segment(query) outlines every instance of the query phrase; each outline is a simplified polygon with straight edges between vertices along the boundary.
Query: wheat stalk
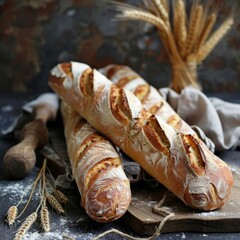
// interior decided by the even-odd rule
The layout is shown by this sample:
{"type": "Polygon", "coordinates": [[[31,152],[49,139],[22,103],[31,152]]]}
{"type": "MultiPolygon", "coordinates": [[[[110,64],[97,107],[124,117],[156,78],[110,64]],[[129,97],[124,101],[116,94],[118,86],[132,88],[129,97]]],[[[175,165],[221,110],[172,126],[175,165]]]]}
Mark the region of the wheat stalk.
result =
{"type": "MultiPolygon", "coordinates": [[[[142,20],[146,22],[150,23],[156,26],[158,30],[161,37],[163,43],[168,54],[171,59],[176,59],[177,61],[181,61],[180,56],[178,53],[177,47],[174,38],[173,34],[171,30],[170,24],[167,23],[160,18],[160,17],[156,16],[149,12],[144,11],[139,9],[135,9],[133,8],[120,5],[118,5],[118,8],[121,12],[122,13],[116,17],[128,19],[142,20]]],[[[150,9],[148,10],[151,11],[151,4],[149,4],[150,9]]]]}
{"type": "Polygon", "coordinates": [[[37,212],[33,212],[33,213],[29,215],[19,228],[16,234],[15,235],[14,240],[19,240],[23,238],[26,233],[30,228],[36,220],[37,218],[37,212]]]}
{"type": "Polygon", "coordinates": [[[212,35],[206,42],[206,43],[202,45],[197,54],[197,59],[198,63],[202,62],[208,55],[212,50],[218,43],[222,38],[228,31],[231,27],[233,25],[234,21],[232,16],[229,16],[223,23],[212,35]]]}
{"type": "Polygon", "coordinates": [[[31,190],[30,195],[27,202],[24,207],[20,214],[19,214],[17,218],[19,218],[24,212],[28,206],[31,200],[35,189],[38,183],[38,182],[42,176],[43,172],[43,165],[39,172],[34,182],[33,181],[33,186],[31,190]]]}
{"type": "Polygon", "coordinates": [[[188,34],[187,39],[185,45],[185,53],[184,51],[185,56],[186,56],[191,53],[192,49],[193,46],[197,37],[197,33],[199,29],[202,18],[203,12],[203,7],[202,5],[198,5],[198,6],[192,8],[191,12],[191,16],[189,26],[188,34]]]}
{"type": "Polygon", "coordinates": [[[46,167],[47,161],[45,158],[45,160],[42,167],[43,170],[41,186],[42,187],[41,192],[41,200],[39,205],[39,209],[41,205],[40,216],[42,228],[45,232],[49,232],[50,230],[50,224],[49,213],[48,209],[46,205],[46,167]]]}
{"type": "Polygon", "coordinates": [[[169,36],[168,35],[170,32],[168,27],[162,19],[152,14],[145,11],[130,9],[122,9],[122,14],[117,17],[124,18],[138,20],[142,20],[156,26],[162,39],[162,42],[166,45],[166,50],[170,49],[167,47],[169,39],[168,41],[169,36]]]}
{"type": "Polygon", "coordinates": [[[173,26],[170,25],[170,20],[169,1],[165,0],[144,0],[145,6],[147,10],[142,10],[139,8],[133,7],[122,3],[118,8],[122,13],[117,17],[128,19],[142,20],[156,26],[172,66],[172,70],[173,70],[171,86],[175,91],[179,92],[186,86],[191,85],[199,89],[201,89],[197,81],[197,64],[201,62],[209,53],[228,30],[231,26],[233,22],[233,19],[229,19],[214,33],[210,36],[213,26],[216,21],[217,14],[215,13],[210,14],[209,10],[210,6],[209,2],[203,5],[201,0],[193,0],[193,2],[190,13],[190,19],[187,25],[187,18],[188,18],[184,0],[178,0],[172,1],[173,11],[173,26]]]}
{"type": "Polygon", "coordinates": [[[173,3],[175,3],[173,7],[173,32],[175,36],[177,42],[177,38],[176,38],[178,34],[179,30],[179,18],[180,12],[178,8],[180,7],[178,6],[179,0],[175,2],[173,3]]]}
{"type": "Polygon", "coordinates": [[[60,204],[64,204],[64,205],[68,203],[68,198],[64,195],[66,194],[64,194],[59,190],[55,190],[54,193],[54,195],[59,202],[60,204]]]}
{"type": "Polygon", "coordinates": [[[189,65],[191,65],[191,63],[185,64],[187,63],[181,63],[181,65],[172,65],[173,72],[172,73],[172,82],[170,86],[173,90],[177,92],[181,92],[182,89],[190,85],[198,89],[200,89],[200,87],[194,77],[193,70],[189,69],[189,65]]]}
{"type": "Polygon", "coordinates": [[[50,194],[47,194],[46,198],[48,202],[57,213],[61,214],[65,212],[62,206],[54,196],[50,194]]]}
{"type": "Polygon", "coordinates": [[[49,212],[47,206],[42,206],[40,213],[42,227],[45,232],[51,231],[50,230],[50,225],[49,212]]]}
{"type": "Polygon", "coordinates": [[[13,223],[14,223],[17,216],[18,211],[17,206],[11,206],[8,210],[6,218],[6,221],[10,227],[13,223]]]}

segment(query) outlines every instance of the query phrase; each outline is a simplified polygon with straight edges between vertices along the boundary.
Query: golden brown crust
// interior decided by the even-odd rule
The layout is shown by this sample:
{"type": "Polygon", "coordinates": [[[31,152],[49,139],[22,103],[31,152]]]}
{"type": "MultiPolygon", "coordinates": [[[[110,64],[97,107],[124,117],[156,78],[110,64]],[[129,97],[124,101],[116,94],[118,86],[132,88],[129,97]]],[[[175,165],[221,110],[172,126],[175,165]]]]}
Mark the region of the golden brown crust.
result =
{"type": "Polygon", "coordinates": [[[51,78],[51,84],[54,85],[60,85],[61,86],[65,79],[60,77],[57,77],[53,75],[50,75],[49,78],[51,78]]]}
{"type": "Polygon", "coordinates": [[[124,90],[122,89],[120,89],[119,94],[120,94],[118,100],[118,104],[121,110],[128,119],[131,120],[132,118],[131,110],[129,106],[127,98],[124,90]]]}
{"type": "MultiPolygon", "coordinates": [[[[74,167],[72,168],[76,169],[77,166],[82,157],[86,154],[89,149],[94,147],[94,145],[100,142],[104,142],[104,139],[98,134],[93,132],[93,133],[87,136],[82,142],[79,146],[79,147],[76,152],[72,162],[73,162],[74,167]]],[[[81,128],[79,128],[79,131],[81,131],[81,128]]],[[[85,122],[85,124],[88,124],[86,121],[85,122]]]]}
{"type": "Polygon", "coordinates": [[[124,173],[121,160],[111,143],[102,136],[74,111],[64,102],[61,103],[61,111],[64,121],[66,141],[73,174],[80,192],[81,194],[81,204],[91,218],[100,222],[107,222],[115,220],[121,217],[127,210],[131,200],[130,183],[124,173]]]}
{"type": "Polygon", "coordinates": [[[164,102],[160,101],[159,102],[153,105],[149,108],[147,109],[151,114],[155,114],[163,105],[163,103],[164,102]]]}
{"type": "Polygon", "coordinates": [[[119,87],[123,87],[128,90],[133,92],[138,98],[146,109],[153,114],[161,116],[161,118],[171,126],[182,132],[187,134],[190,133],[196,135],[189,125],[181,119],[178,115],[163,98],[157,90],[148,84],[145,80],[129,67],[122,65],[116,65],[112,64],[107,66],[100,71],[110,79],[110,81],[114,79],[114,83],[119,87]],[[121,83],[122,76],[125,76],[122,78],[128,78],[128,76],[137,76],[134,78],[130,77],[128,83],[132,83],[130,86],[125,84],[124,87],[121,83]],[[141,79],[141,83],[140,85],[136,79],[141,79]],[[132,87],[135,82],[135,86],[133,89],[132,87]],[[110,70],[111,74],[107,75],[110,70]]]}
{"type": "Polygon", "coordinates": [[[182,121],[180,117],[178,116],[180,115],[174,114],[170,116],[166,122],[171,126],[177,130],[180,130],[182,126],[182,121]]]}
{"type": "Polygon", "coordinates": [[[133,92],[136,97],[139,97],[137,98],[141,101],[145,101],[143,100],[149,95],[150,87],[148,84],[144,84],[137,86],[137,88],[133,91],[135,92],[133,92]]]}
{"type": "Polygon", "coordinates": [[[164,132],[159,125],[154,115],[152,115],[147,122],[145,126],[143,126],[144,133],[145,133],[148,139],[155,148],[167,155],[169,154],[169,150],[170,144],[164,132]]]}
{"type": "MultiPolygon", "coordinates": [[[[92,97],[85,97],[82,93],[75,90],[73,85],[63,85],[62,88],[51,85],[55,91],[77,111],[84,116],[87,120],[127,154],[144,168],[147,172],[164,185],[177,196],[187,205],[193,208],[209,211],[221,207],[228,199],[233,182],[232,174],[228,166],[216,156],[207,149],[206,145],[191,135],[183,133],[180,133],[165,122],[158,116],[152,115],[144,109],[140,102],[134,95],[123,89],[119,89],[94,69],[93,81],[94,91],[92,97]]],[[[106,168],[107,173],[101,172],[101,177],[105,181],[97,182],[90,188],[99,193],[99,186],[103,183],[108,185],[110,180],[109,175],[113,176],[112,170],[113,166],[106,168]]],[[[72,80],[76,84],[79,80],[78,76],[84,72],[84,69],[90,67],[80,63],[73,63],[75,68],[74,78],[72,80]]],[[[92,167],[91,162],[96,158],[96,154],[89,160],[83,159],[79,164],[86,164],[86,170],[92,167]]],[[[99,206],[89,209],[89,212],[98,209],[98,215],[103,213],[104,209],[99,206]]],[[[164,107],[161,111],[162,116],[169,116],[164,107]]],[[[51,72],[54,74],[62,75],[58,73],[58,67],[51,72]]],[[[91,195],[91,199],[96,203],[96,195],[91,195]]],[[[153,99],[154,94],[151,91],[149,96],[153,99]]],[[[100,192],[100,199],[105,199],[100,192]]],[[[122,188],[125,189],[125,187],[122,180],[122,188]]],[[[81,176],[82,183],[85,176],[81,176]]],[[[115,191],[122,192],[119,188],[115,191]]],[[[86,202],[85,206],[91,205],[86,202]]],[[[171,113],[175,112],[171,109],[171,113]]],[[[105,191],[108,192],[109,188],[105,191]]]]}
{"type": "Polygon", "coordinates": [[[83,94],[83,95],[88,96],[92,95],[93,93],[93,70],[89,68],[90,69],[86,69],[81,76],[81,78],[79,82],[80,88],[83,94]]]}
{"type": "Polygon", "coordinates": [[[132,80],[137,78],[137,76],[135,75],[128,75],[130,76],[125,76],[121,77],[118,81],[119,85],[117,86],[122,87],[123,87],[128,83],[132,81],[132,80]]]}
{"type": "MultiPolygon", "coordinates": [[[[184,201],[191,207],[206,210],[216,209],[224,204],[228,197],[233,182],[231,172],[224,162],[208,150],[204,143],[199,139],[197,135],[186,122],[183,121],[162,97],[157,90],[150,86],[150,92],[142,99],[140,95],[140,99],[143,104],[151,113],[159,116],[168,124],[181,132],[183,134],[179,134],[179,138],[185,152],[188,157],[187,166],[185,164],[184,156],[178,156],[181,160],[178,165],[178,169],[183,169],[181,173],[179,170],[179,178],[184,178],[187,173],[186,168],[190,168],[187,171],[193,175],[192,180],[188,180],[188,186],[183,197],[184,201]]],[[[103,74],[107,74],[108,70],[113,69],[110,79],[114,79],[114,82],[117,86],[122,75],[125,77],[134,75],[136,73],[128,67],[124,66],[118,66],[115,70],[115,65],[110,65],[100,70],[103,74]]],[[[169,189],[175,189],[179,194],[182,190],[181,187],[181,183],[176,182],[172,183],[176,186],[171,186],[172,182],[167,179],[174,179],[175,177],[172,170],[176,168],[176,164],[175,159],[177,155],[173,149],[168,160],[169,164],[167,169],[168,177],[164,180],[169,189]]],[[[139,82],[144,83],[144,81],[139,75],[138,78],[142,81],[132,79],[130,83],[124,87],[134,92],[139,87],[139,82]]],[[[149,85],[146,81],[145,84],[149,85]]]]}
{"type": "Polygon", "coordinates": [[[65,72],[68,77],[72,79],[73,78],[72,69],[71,63],[68,62],[66,63],[61,64],[61,68],[63,72],[65,72]]]}
{"type": "Polygon", "coordinates": [[[108,71],[106,76],[108,77],[106,78],[111,78],[115,73],[118,69],[122,69],[122,66],[120,65],[114,65],[113,67],[108,70],[110,71],[108,71]]]}
{"type": "Polygon", "coordinates": [[[205,167],[204,156],[202,156],[200,151],[199,149],[199,145],[196,139],[191,135],[184,135],[182,134],[181,136],[185,150],[187,153],[189,157],[191,168],[197,175],[201,176],[205,174],[205,167]]]}
{"type": "Polygon", "coordinates": [[[126,101],[125,102],[126,97],[120,89],[114,86],[111,88],[110,99],[109,103],[110,102],[112,114],[114,115],[117,120],[125,125],[128,125],[129,121],[131,118],[129,107],[126,101]]]}
{"type": "Polygon", "coordinates": [[[99,177],[99,174],[104,171],[106,171],[106,169],[113,166],[116,167],[120,166],[122,164],[119,158],[106,158],[97,163],[90,169],[89,170],[86,176],[86,191],[88,191],[99,177]]]}

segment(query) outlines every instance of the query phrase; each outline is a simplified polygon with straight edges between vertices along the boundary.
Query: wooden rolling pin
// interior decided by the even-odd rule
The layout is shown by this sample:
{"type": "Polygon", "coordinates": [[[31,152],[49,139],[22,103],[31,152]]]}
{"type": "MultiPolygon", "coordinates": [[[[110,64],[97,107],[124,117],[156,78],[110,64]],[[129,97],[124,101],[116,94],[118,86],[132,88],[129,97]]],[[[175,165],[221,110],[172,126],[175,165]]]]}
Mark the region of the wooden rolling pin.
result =
{"type": "MultiPolygon", "coordinates": [[[[3,169],[5,174],[7,178],[14,179],[22,179],[30,173],[34,167],[36,162],[36,158],[35,149],[43,147],[48,141],[48,132],[46,124],[49,120],[55,120],[57,110],[56,103],[52,104],[41,100],[32,105],[32,110],[35,117],[34,120],[26,124],[22,129],[20,133],[20,143],[10,148],[6,153],[3,160],[3,169]]],[[[47,100],[51,99],[51,95],[47,100]]]]}

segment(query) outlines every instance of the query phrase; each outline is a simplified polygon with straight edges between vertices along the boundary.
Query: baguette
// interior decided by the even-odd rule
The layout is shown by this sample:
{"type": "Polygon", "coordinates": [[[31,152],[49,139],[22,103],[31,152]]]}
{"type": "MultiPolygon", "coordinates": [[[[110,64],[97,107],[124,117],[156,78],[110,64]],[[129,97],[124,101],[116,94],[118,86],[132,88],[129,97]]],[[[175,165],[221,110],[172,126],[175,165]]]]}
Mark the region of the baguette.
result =
{"type": "Polygon", "coordinates": [[[178,197],[188,206],[196,209],[208,211],[216,209],[222,206],[228,199],[233,182],[232,174],[228,166],[216,156],[207,150],[206,146],[189,134],[184,134],[179,132],[166,123],[157,115],[152,114],[148,111],[144,109],[139,99],[130,92],[124,89],[119,88],[104,76],[97,71],[85,64],[73,62],[63,64],[59,64],[50,71],[49,84],[54,91],[80,114],[95,128],[108,138],[134,160],[147,172],[171,191],[178,197]]]}
{"type": "Polygon", "coordinates": [[[198,136],[194,130],[182,119],[180,117],[154,87],[150,85],[139,75],[129,67],[124,65],[118,65],[112,64],[98,70],[115,84],[119,87],[126,89],[134,94],[141,102],[144,108],[153,114],[161,116],[159,117],[168,124],[182,133],[186,134],[190,134],[196,138],[198,138],[198,136]]]}
{"type": "Polygon", "coordinates": [[[61,112],[64,124],[64,129],[68,152],[73,174],[74,177],[81,195],[81,203],[89,217],[99,222],[107,222],[115,220],[121,217],[127,210],[131,200],[130,184],[124,172],[120,158],[115,149],[109,141],[104,138],[93,128],[85,120],[63,101],[61,102],[61,112]]]}

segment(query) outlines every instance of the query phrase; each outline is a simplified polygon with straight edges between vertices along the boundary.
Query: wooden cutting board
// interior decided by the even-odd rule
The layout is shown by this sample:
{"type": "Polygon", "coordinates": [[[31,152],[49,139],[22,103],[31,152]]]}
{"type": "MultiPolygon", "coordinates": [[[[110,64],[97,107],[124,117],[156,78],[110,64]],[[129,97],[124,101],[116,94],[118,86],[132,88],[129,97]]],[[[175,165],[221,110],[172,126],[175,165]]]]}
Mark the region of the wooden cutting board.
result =
{"type": "MultiPolygon", "coordinates": [[[[233,169],[234,185],[228,202],[219,210],[208,212],[202,212],[188,208],[177,198],[168,191],[167,196],[163,206],[169,211],[174,213],[176,215],[167,221],[164,225],[161,232],[180,232],[184,231],[197,232],[240,232],[240,169],[233,169]]],[[[142,183],[132,186],[132,200],[128,212],[123,216],[123,221],[135,231],[139,234],[148,235],[152,235],[164,217],[154,212],[153,208],[163,197],[167,190],[162,186],[155,188],[150,188],[142,183]]]]}

